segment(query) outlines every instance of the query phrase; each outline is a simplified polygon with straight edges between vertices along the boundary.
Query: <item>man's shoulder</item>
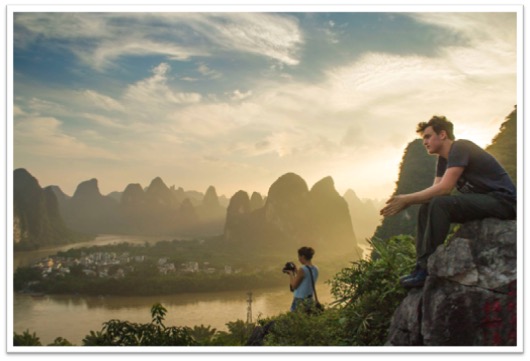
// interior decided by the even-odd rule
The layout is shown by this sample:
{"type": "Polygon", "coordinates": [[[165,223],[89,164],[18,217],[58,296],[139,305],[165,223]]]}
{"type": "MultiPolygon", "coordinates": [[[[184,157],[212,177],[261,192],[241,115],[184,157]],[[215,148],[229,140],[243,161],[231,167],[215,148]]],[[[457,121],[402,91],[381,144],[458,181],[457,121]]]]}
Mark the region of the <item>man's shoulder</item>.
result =
{"type": "Polygon", "coordinates": [[[469,150],[478,151],[483,150],[482,148],[472,141],[465,139],[457,139],[459,140],[455,140],[452,149],[454,151],[462,151],[469,150]]]}
{"type": "Polygon", "coordinates": [[[467,146],[477,146],[473,141],[466,139],[458,139],[454,141],[454,144],[458,145],[467,146]]]}

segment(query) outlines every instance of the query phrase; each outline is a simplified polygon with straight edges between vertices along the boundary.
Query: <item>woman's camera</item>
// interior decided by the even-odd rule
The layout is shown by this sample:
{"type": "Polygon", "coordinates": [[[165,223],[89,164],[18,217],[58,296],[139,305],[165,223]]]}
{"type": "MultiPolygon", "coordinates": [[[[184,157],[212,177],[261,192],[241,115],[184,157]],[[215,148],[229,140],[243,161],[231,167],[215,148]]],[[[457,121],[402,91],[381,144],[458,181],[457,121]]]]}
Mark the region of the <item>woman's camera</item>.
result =
{"type": "Polygon", "coordinates": [[[288,271],[294,271],[296,270],[296,266],[294,262],[287,262],[283,268],[282,271],[284,273],[288,273],[288,271]]]}

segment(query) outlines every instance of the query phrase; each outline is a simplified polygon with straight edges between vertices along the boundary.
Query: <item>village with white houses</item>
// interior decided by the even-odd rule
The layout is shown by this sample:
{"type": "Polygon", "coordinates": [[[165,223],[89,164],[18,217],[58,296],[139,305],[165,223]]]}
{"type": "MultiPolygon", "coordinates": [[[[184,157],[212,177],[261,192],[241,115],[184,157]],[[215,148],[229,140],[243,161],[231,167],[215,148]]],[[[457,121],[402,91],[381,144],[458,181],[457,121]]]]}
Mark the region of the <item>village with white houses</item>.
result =
{"type": "MultiPolygon", "coordinates": [[[[119,279],[125,277],[126,274],[134,271],[136,266],[147,261],[146,256],[142,255],[131,256],[128,251],[120,254],[113,252],[94,252],[92,253],[82,253],[80,257],[73,257],[51,256],[42,259],[34,263],[33,267],[39,269],[43,277],[45,278],[52,274],[57,275],[62,275],[69,274],[74,267],[81,270],[84,275],[105,278],[112,278],[119,279]]],[[[222,269],[212,268],[209,262],[201,262],[191,261],[180,264],[178,267],[166,257],[156,259],[155,263],[160,275],[165,275],[173,273],[178,274],[192,274],[196,273],[211,274],[219,273],[226,274],[235,274],[240,272],[240,270],[233,270],[232,266],[226,264],[222,269]]]]}

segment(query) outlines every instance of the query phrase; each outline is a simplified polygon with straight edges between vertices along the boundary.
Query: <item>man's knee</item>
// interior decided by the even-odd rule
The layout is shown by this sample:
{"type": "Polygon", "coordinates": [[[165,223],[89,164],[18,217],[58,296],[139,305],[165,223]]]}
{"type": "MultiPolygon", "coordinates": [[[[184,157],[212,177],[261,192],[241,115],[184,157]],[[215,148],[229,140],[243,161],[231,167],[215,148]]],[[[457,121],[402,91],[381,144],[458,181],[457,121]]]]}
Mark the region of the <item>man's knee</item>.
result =
{"type": "Polygon", "coordinates": [[[444,195],[442,196],[437,196],[433,197],[429,203],[429,208],[432,209],[446,208],[451,205],[454,204],[454,197],[448,195],[444,195]]]}
{"type": "Polygon", "coordinates": [[[422,203],[419,209],[419,215],[427,215],[429,210],[430,203],[422,203]]]}

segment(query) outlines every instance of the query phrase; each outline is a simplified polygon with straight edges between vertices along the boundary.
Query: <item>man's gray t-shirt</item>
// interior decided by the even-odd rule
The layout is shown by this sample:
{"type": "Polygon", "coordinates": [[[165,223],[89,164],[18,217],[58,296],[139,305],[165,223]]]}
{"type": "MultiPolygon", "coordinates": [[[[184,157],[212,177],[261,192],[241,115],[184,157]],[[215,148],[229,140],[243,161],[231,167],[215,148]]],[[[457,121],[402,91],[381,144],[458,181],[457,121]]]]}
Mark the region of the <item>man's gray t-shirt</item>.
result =
{"type": "Polygon", "coordinates": [[[483,149],[472,142],[467,140],[458,140],[453,143],[447,160],[439,155],[438,159],[436,177],[442,177],[448,167],[463,167],[465,168],[461,176],[457,182],[457,189],[463,193],[474,193],[489,194],[516,203],[516,189],[511,179],[505,170],[494,157],[483,149]]]}

